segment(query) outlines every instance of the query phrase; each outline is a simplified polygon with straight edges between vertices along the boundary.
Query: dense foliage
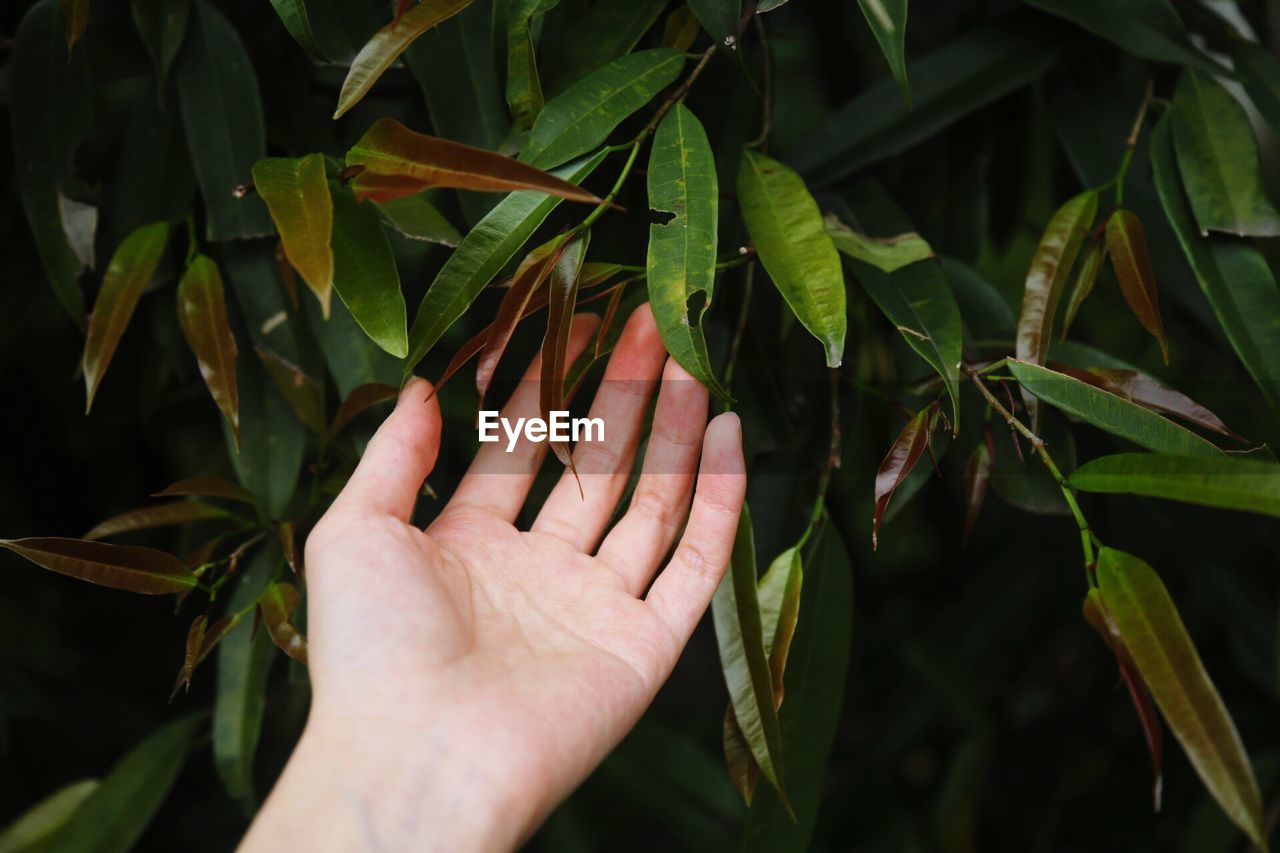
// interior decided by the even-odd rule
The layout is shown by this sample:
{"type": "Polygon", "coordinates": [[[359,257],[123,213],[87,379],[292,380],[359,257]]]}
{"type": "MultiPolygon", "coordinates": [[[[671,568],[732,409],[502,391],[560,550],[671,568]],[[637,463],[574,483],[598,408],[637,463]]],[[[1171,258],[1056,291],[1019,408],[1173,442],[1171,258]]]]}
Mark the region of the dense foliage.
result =
{"type": "MultiPolygon", "coordinates": [[[[530,354],[542,352],[542,409],[583,405],[629,309],[648,300],[671,355],[744,420],[751,488],[728,576],[679,670],[635,732],[530,843],[537,849],[1125,850],[1265,848],[1280,811],[1280,639],[1275,568],[1280,398],[1280,215],[1272,199],[1280,116],[1279,17],[1261,3],[1075,0],[820,3],[813,0],[41,0],[4,9],[3,90],[11,160],[0,211],[0,328],[9,400],[0,539],[0,819],[0,851],[230,848],[297,739],[307,708],[304,536],[335,495],[406,376],[444,380],[445,448],[417,509],[428,522],[474,450],[477,401],[503,398],[530,354]],[[602,314],[600,335],[577,362],[565,364],[566,324],[576,308],[602,314]]],[[[556,445],[540,493],[570,456],[556,445]]]]}

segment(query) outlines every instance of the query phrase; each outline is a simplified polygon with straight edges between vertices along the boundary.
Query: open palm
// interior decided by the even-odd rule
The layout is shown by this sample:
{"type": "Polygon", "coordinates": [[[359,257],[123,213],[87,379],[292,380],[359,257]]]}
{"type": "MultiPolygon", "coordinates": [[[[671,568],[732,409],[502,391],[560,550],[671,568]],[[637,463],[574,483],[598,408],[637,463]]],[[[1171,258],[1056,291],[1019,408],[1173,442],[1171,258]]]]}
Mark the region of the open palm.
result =
{"type": "MultiPolygon", "coordinates": [[[[706,607],[727,565],[745,489],[739,423],[731,414],[707,423],[707,391],[666,356],[647,306],[629,318],[589,414],[605,422],[605,441],[579,444],[573,453],[582,488],[567,470],[527,532],[513,526],[544,455],[545,443],[484,444],[450,502],[424,532],[409,522],[415,499],[438,454],[441,424],[439,406],[419,379],[406,388],[396,409],[378,431],[348,485],[309,537],[307,551],[314,724],[331,729],[324,739],[348,742],[352,731],[396,732],[396,749],[427,767],[463,767],[502,802],[503,830],[474,826],[481,847],[513,845],[598,764],[636,722],[668,675],[706,607]],[[653,391],[663,378],[641,475],[625,516],[604,536],[628,482],[653,391]],[[665,569],[657,572],[684,527],[684,533],[665,569]]],[[[536,362],[501,414],[510,419],[539,415],[536,362]]],[[[592,335],[594,317],[576,317],[569,361],[592,335]]],[[[437,774],[422,769],[423,795],[428,800],[437,774]]],[[[459,794],[459,812],[466,813],[469,794],[459,794]]]]}

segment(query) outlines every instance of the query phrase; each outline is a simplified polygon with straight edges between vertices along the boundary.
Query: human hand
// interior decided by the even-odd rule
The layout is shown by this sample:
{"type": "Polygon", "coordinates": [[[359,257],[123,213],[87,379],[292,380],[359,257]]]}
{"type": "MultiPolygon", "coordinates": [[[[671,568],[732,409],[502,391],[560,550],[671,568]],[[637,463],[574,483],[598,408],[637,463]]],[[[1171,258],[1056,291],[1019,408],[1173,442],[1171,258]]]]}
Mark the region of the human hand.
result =
{"type": "MultiPolygon", "coordinates": [[[[302,740],[242,849],[511,849],[625,737],[663,684],[704,612],[727,565],[745,492],[740,426],[732,413],[707,421],[707,391],[667,358],[647,305],[631,315],[589,413],[606,423],[605,442],[579,444],[573,453],[585,497],[566,470],[528,532],[513,527],[546,447],[523,440],[507,458],[504,444],[484,444],[451,500],[424,532],[409,523],[414,501],[440,449],[441,414],[426,382],[413,380],[371,442],[354,475],[306,542],[313,707],[302,740]],[[606,529],[627,484],[651,397],[663,376],[643,469],[627,511],[606,537],[606,529]],[[684,532],[666,567],[657,571],[684,525],[684,532]]],[[[539,415],[535,362],[501,414],[510,419],[539,415]]],[[[595,330],[594,316],[575,317],[569,363],[595,330]]]]}

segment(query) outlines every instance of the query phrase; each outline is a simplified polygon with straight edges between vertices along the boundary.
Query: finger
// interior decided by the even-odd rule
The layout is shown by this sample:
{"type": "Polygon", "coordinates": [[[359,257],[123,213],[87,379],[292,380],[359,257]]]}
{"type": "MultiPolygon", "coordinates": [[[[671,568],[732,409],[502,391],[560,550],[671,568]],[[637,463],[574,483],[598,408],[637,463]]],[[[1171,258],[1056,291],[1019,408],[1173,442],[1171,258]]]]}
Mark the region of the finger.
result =
{"type": "Polygon", "coordinates": [[[604,441],[578,442],[572,452],[577,476],[567,468],[548,497],[532,527],[533,532],[548,534],[564,540],[580,551],[594,550],[628,481],[649,403],[666,355],[652,313],[647,304],[636,309],[628,320],[609,362],[603,379],[590,408],[589,417],[604,422],[604,441]]]}
{"type": "Polygon", "coordinates": [[[642,471],[626,513],[605,539],[597,556],[620,574],[628,590],[637,595],[643,590],[674,541],[687,512],[707,419],[708,391],[702,383],[694,379],[670,358],[666,364],[642,471]]]}
{"type": "Polygon", "coordinates": [[[431,383],[415,377],[402,389],[396,407],[375,433],[358,465],[335,502],[335,507],[381,515],[389,515],[407,521],[412,513],[416,498],[427,476],[434,467],[440,445],[441,415],[438,401],[431,393],[431,383]]]}
{"type": "MultiPolygon", "coordinates": [[[[515,520],[528,494],[547,448],[546,444],[527,441],[522,435],[512,451],[507,453],[507,440],[499,430],[499,442],[482,444],[449,503],[448,508],[472,507],[482,509],[510,522],[515,520]]],[[[540,356],[535,356],[511,397],[503,408],[500,417],[514,424],[518,418],[534,418],[540,415],[539,388],[540,356]]],[[[599,324],[599,319],[595,314],[581,313],[573,318],[566,362],[570,366],[587,345],[599,324]]]]}
{"type": "Polygon", "coordinates": [[[741,445],[741,427],[736,415],[727,412],[712,420],[707,429],[694,499],[685,532],[670,562],[653,583],[646,600],[668,626],[677,641],[676,649],[682,649],[708,606],[729,562],[746,488],[746,477],[741,445]]]}

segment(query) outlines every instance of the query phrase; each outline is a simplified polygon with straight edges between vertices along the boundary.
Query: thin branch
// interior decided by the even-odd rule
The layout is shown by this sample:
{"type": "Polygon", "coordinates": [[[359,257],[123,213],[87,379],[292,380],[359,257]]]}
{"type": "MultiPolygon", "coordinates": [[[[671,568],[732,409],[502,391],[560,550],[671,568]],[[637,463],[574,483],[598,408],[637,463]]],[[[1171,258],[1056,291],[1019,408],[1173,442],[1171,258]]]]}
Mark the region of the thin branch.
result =
{"type": "Polygon", "coordinates": [[[770,48],[766,32],[761,18],[757,15],[753,20],[763,54],[762,77],[761,85],[762,91],[762,124],[759,136],[746,145],[750,148],[760,148],[767,155],[768,149],[768,142],[772,120],[772,99],[773,95],[772,64],[770,48]]]}

